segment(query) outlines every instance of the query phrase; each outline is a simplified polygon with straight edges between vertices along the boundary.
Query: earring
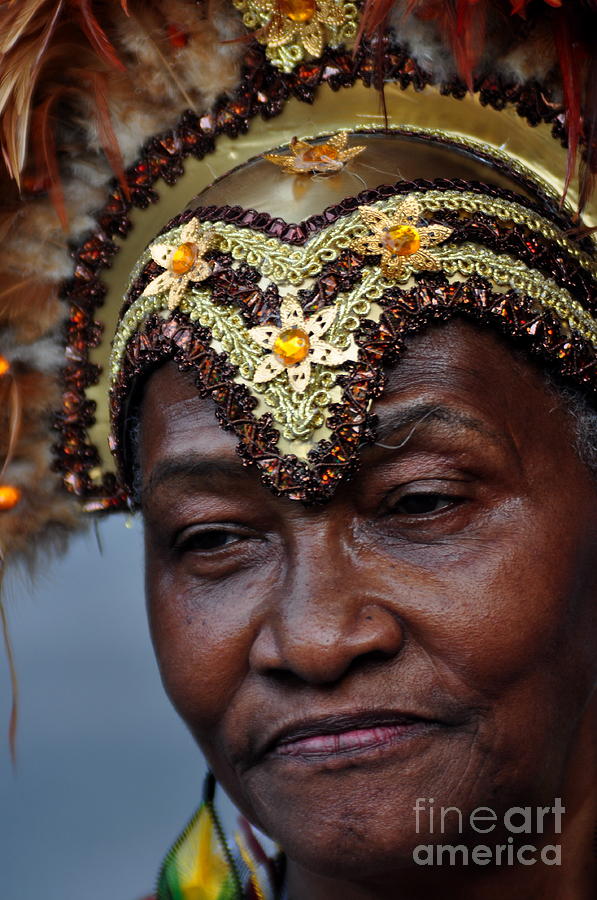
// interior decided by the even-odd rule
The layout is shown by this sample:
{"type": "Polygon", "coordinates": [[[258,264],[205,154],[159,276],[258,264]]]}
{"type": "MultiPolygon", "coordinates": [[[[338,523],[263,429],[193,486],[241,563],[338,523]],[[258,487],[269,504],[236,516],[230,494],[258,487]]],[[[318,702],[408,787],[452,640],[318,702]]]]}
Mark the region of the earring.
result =
{"type": "Polygon", "coordinates": [[[157,900],[242,900],[244,893],[238,869],[214,807],[216,782],[212,773],[208,772],[205,778],[202,803],[165,858],[158,877],[157,900]]]}

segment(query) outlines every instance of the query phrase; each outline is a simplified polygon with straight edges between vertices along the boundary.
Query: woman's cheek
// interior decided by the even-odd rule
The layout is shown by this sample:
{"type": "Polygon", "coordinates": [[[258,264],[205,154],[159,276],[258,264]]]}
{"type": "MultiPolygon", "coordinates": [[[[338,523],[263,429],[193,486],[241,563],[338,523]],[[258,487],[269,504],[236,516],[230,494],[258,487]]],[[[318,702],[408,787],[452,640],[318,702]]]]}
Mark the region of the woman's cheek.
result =
{"type": "Polygon", "coordinates": [[[152,573],[148,602],[150,627],[164,686],[177,711],[193,730],[213,727],[224,713],[247,672],[247,662],[250,649],[255,603],[249,592],[239,585],[234,589],[216,585],[203,586],[187,576],[177,579],[167,572],[158,575],[152,573]]]}

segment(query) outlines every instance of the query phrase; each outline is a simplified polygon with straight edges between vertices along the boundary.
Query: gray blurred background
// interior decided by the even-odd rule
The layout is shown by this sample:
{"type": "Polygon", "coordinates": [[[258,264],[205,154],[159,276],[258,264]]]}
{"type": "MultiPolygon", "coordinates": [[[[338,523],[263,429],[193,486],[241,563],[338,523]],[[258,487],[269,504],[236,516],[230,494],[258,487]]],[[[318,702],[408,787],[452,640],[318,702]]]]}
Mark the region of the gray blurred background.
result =
{"type": "Polygon", "coordinates": [[[113,515],[98,522],[96,537],[93,530],[72,540],[67,556],[41,567],[32,583],[20,572],[5,580],[4,593],[20,682],[20,717],[16,773],[10,762],[7,733],[10,709],[10,683],[4,650],[0,654],[0,900],[136,900],[153,890],[161,859],[200,801],[204,769],[200,754],[165,698],[151,648],[144,611],[141,522],[113,515]]]}

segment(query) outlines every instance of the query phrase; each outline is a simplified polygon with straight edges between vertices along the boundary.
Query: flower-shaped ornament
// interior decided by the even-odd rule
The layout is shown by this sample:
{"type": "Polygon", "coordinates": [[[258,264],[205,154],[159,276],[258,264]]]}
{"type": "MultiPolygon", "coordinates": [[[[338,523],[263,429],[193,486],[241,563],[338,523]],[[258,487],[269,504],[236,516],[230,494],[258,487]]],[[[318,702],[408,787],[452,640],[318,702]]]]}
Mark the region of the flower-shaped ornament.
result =
{"type": "Polygon", "coordinates": [[[287,372],[289,383],[295,392],[303,394],[310,381],[312,363],[327,366],[338,366],[350,358],[350,352],[341,350],[322,340],[322,336],[329,330],[337,315],[336,306],[327,307],[306,318],[297,297],[289,295],[284,298],[281,304],[281,327],[270,325],[254,327],[248,331],[253,341],[268,352],[258,365],[252,378],[256,384],[268,382],[284,371],[287,372]]]}
{"type": "Polygon", "coordinates": [[[344,132],[340,132],[322,143],[315,144],[293,137],[290,143],[291,153],[286,155],[278,154],[264,154],[265,159],[281,168],[285,172],[291,174],[332,174],[341,170],[346,163],[367,149],[363,146],[348,147],[348,135],[344,132]]]}
{"type": "Polygon", "coordinates": [[[277,48],[292,43],[301,44],[309,54],[315,57],[320,56],[324,46],[328,41],[327,29],[334,31],[343,26],[347,20],[343,0],[251,0],[247,5],[268,18],[267,24],[256,33],[258,40],[270,48],[277,48]]]}
{"type": "Polygon", "coordinates": [[[206,234],[202,232],[197,219],[192,219],[184,226],[176,243],[156,243],[150,249],[153,260],[166,270],[148,284],[141,296],[154,296],[164,293],[168,293],[168,309],[172,310],[177,306],[189,283],[203,281],[212,273],[212,265],[205,258],[206,253],[216,245],[219,239],[216,234],[206,234]]]}
{"type": "Polygon", "coordinates": [[[410,269],[419,270],[437,270],[441,268],[439,261],[428,249],[446,240],[452,234],[453,229],[440,225],[421,225],[421,206],[415,198],[408,198],[403,201],[390,213],[385,213],[372,207],[360,207],[359,211],[362,219],[372,232],[367,236],[355,240],[351,246],[355,251],[364,255],[381,255],[381,269],[383,276],[389,279],[403,278],[407,273],[407,262],[410,269]]]}

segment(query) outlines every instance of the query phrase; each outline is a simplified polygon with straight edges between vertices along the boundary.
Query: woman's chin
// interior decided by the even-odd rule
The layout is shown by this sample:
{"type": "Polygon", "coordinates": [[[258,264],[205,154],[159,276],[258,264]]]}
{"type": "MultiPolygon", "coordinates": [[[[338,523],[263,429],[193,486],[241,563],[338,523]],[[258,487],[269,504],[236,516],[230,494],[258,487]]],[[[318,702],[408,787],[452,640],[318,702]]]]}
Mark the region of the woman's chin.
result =
{"type": "Polygon", "coordinates": [[[417,753],[400,749],[394,753],[353,755],[349,758],[268,759],[247,774],[245,781],[246,794],[262,828],[285,849],[288,857],[311,871],[348,879],[362,876],[368,871],[378,874],[413,866],[413,853],[417,845],[430,842],[426,800],[436,798],[445,805],[456,805],[466,810],[482,803],[482,797],[477,796],[478,785],[473,780],[469,787],[466,773],[470,758],[470,740],[443,740],[429,736],[417,743],[417,753]]]}

